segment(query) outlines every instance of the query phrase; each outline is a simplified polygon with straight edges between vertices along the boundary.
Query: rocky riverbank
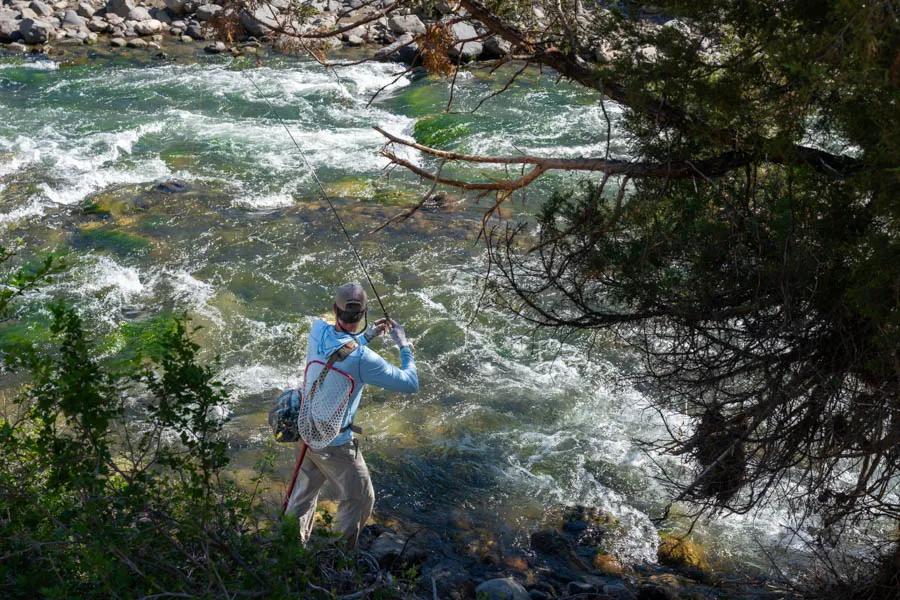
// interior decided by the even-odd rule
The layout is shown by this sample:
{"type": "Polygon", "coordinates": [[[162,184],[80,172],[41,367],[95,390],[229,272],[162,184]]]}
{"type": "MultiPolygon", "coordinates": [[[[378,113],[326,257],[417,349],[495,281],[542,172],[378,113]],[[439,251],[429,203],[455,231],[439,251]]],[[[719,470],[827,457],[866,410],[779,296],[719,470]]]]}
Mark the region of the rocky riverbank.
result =
{"type": "Polygon", "coordinates": [[[438,598],[496,600],[548,600],[565,598],[587,600],[676,600],[723,599],[772,600],[790,598],[790,593],[774,590],[762,580],[737,579],[712,571],[703,547],[688,539],[660,534],[658,565],[629,565],[621,563],[614,551],[619,524],[615,516],[589,507],[576,506],[549,510],[546,526],[530,535],[528,548],[506,552],[488,536],[480,536],[475,531],[470,539],[451,544],[438,532],[418,530],[404,531],[397,523],[371,525],[365,529],[361,542],[362,549],[372,555],[385,570],[401,573],[413,568],[418,573],[421,587],[438,598]]]}
{"type": "MultiPolygon", "coordinates": [[[[306,19],[302,23],[286,17],[290,0],[272,0],[252,10],[242,10],[221,4],[191,0],[65,0],[53,2],[42,0],[2,0],[0,11],[0,43],[11,52],[47,52],[53,45],[79,43],[90,45],[107,44],[112,47],[159,48],[166,37],[187,43],[210,42],[205,48],[210,53],[232,52],[236,54],[251,52],[258,42],[269,41],[277,45],[290,43],[290,32],[326,31],[347,26],[380,12],[388,0],[364,4],[359,0],[324,0],[310,4],[306,19]],[[229,45],[218,39],[222,30],[228,30],[233,43],[229,45]]],[[[426,23],[450,13],[450,5],[439,3],[436,13],[428,16],[413,14],[407,9],[401,9],[318,42],[327,46],[378,46],[376,54],[380,58],[410,63],[415,62],[418,48],[414,38],[426,32],[426,23]]],[[[448,53],[463,62],[501,56],[509,51],[509,45],[504,41],[489,37],[468,23],[458,22],[449,25],[455,40],[448,53]]]]}

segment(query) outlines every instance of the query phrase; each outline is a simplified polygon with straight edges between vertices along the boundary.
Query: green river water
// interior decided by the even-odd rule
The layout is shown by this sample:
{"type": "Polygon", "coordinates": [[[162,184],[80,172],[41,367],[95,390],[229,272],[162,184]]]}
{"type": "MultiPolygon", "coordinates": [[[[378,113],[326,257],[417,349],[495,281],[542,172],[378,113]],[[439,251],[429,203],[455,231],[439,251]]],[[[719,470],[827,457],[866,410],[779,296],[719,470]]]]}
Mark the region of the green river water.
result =
{"type": "MultiPolygon", "coordinates": [[[[283,130],[246,75],[254,79],[292,129],[355,234],[377,226],[428,189],[399,169],[386,174],[375,125],[445,147],[496,154],[520,151],[571,156],[603,152],[605,125],[597,96],[535,71],[472,115],[465,111],[503,83],[472,72],[460,75],[453,105],[459,114],[444,115],[450,84],[433,78],[402,76],[367,109],[369,95],[394,79],[398,65],[365,64],[339,70],[340,82],[316,63],[276,57],[244,73],[229,59],[200,57],[166,63],[143,56],[64,61],[0,59],[0,239],[21,239],[30,252],[52,247],[67,253],[71,268],[50,286],[24,299],[19,322],[0,329],[5,344],[35,338],[47,315],[41,306],[49,297],[70,297],[110,355],[127,351],[133,338],[149,339],[170,315],[186,312],[202,329],[195,335],[208,358],[219,357],[222,378],[233,386],[232,402],[223,408],[238,476],[247,476],[270,440],[264,417],[277,390],[300,383],[309,318],[327,311],[334,286],[360,277],[350,253],[283,130]],[[153,192],[155,180],[174,176],[191,184],[187,194],[153,192]]],[[[625,532],[612,550],[630,562],[654,562],[657,540],[650,518],[661,509],[664,497],[653,461],[634,442],[662,435],[662,427],[640,393],[618,379],[629,356],[611,344],[595,347],[589,359],[578,337],[554,338],[489,307],[477,310],[484,267],[483,244],[475,240],[485,206],[470,200],[429,207],[408,221],[357,239],[394,317],[405,324],[415,346],[422,392],[409,398],[368,388],[357,421],[367,431],[362,446],[373,474],[379,515],[438,532],[450,548],[463,549],[480,540],[515,552],[554,506],[580,504],[602,507],[621,520],[625,532]]],[[[716,562],[723,567],[764,568],[754,538],[771,547],[780,544],[787,516],[775,512],[724,520],[700,528],[716,562]]],[[[505,219],[525,218],[559,179],[547,179],[505,209],[505,219]]],[[[279,494],[292,465],[293,447],[280,447],[272,496],[279,494]]],[[[375,347],[395,361],[396,350],[378,341],[375,347]]],[[[624,152],[624,142],[613,134],[612,153],[624,152]]],[[[425,158],[409,153],[409,159],[427,165],[425,158]]]]}

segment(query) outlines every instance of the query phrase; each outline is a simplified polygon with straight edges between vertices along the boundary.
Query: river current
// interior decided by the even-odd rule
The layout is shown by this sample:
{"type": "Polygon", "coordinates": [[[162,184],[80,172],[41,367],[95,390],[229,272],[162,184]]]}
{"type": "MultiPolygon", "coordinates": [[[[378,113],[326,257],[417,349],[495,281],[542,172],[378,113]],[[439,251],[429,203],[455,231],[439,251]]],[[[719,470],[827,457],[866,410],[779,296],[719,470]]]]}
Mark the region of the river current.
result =
{"type": "MultiPolygon", "coordinates": [[[[348,248],[281,126],[248,75],[289,125],[353,231],[394,318],[405,324],[414,344],[422,388],[410,398],[368,388],[357,421],[366,431],[361,445],[373,474],[379,515],[439,532],[455,548],[480,539],[510,550],[527,546],[528,534],[542,525],[549,507],[580,504],[601,507],[622,521],[625,533],[612,550],[630,562],[655,562],[656,532],[649,518],[659,513],[665,499],[654,460],[673,468],[673,462],[643,454],[636,441],[664,436],[662,425],[641,394],[620,379],[630,357],[611,341],[588,350],[584,340],[539,332],[483,302],[484,250],[477,237],[486,203],[449,199],[375,235],[364,235],[425,193],[429,187],[400,171],[384,172],[387,161],[377,153],[384,140],[371,126],[468,152],[579,155],[603,153],[606,127],[598,96],[535,71],[471,114],[474,104],[504,83],[476,72],[460,74],[448,116],[449,82],[427,77],[395,76],[402,68],[388,64],[364,64],[337,70],[338,77],[312,62],[278,57],[258,66],[217,58],[170,62],[136,58],[83,58],[69,62],[0,58],[0,239],[22,240],[28,253],[53,248],[65,253],[71,267],[50,286],[24,299],[19,322],[0,329],[7,341],[33,338],[48,315],[41,306],[50,297],[67,296],[83,315],[109,355],[127,351],[131,339],[147,339],[173,315],[185,313],[201,328],[194,336],[234,391],[230,404],[222,407],[238,477],[249,477],[256,459],[271,445],[264,418],[276,391],[300,383],[309,319],[327,311],[334,286],[360,277],[348,248]],[[153,190],[155,182],[169,176],[188,182],[189,192],[168,195],[153,190]],[[370,95],[387,84],[369,108],[370,95]]],[[[700,526],[716,564],[765,569],[754,540],[776,547],[786,534],[787,515],[770,511],[700,526]]],[[[503,209],[505,220],[524,219],[562,178],[548,179],[503,209]]],[[[277,447],[277,471],[271,494],[278,495],[292,465],[293,447],[277,447]]],[[[614,128],[611,150],[620,155],[626,146],[614,128]]],[[[377,341],[377,350],[396,361],[396,350],[377,341]]],[[[410,161],[428,163],[423,157],[407,152],[410,161]]]]}

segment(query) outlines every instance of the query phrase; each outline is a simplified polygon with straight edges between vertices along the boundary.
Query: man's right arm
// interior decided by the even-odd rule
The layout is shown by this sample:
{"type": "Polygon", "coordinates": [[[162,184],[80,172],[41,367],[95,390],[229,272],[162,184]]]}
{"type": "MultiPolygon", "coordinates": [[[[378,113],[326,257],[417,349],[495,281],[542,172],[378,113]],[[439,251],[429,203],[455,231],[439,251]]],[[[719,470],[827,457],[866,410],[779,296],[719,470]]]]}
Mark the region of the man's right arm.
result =
{"type": "Polygon", "coordinates": [[[411,348],[403,345],[400,349],[401,364],[400,368],[389,363],[375,352],[367,348],[363,350],[360,367],[361,383],[374,385],[392,391],[404,393],[414,393],[418,391],[419,387],[417,372],[411,348]]]}

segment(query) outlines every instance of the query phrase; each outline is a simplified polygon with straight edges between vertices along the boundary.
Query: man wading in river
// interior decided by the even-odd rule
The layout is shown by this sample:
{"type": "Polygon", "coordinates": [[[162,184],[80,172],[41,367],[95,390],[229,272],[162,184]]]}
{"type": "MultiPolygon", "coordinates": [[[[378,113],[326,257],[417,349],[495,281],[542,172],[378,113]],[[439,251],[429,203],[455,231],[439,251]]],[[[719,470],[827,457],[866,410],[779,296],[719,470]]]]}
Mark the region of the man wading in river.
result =
{"type": "Polygon", "coordinates": [[[325,364],[333,354],[338,353],[332,366],[353,380],[352,391],[339,435],[322,450],[307,449],[298,478],[288,503],[286,513],[299,517],[302,538],[305,542],[311,534],[318,495],[323,484],[328,481],[339,495],[336,529],[351,546],[355,546],[360,532],[371,514],[374,502],[374,492],[368,469],[353,434],[358,428],[352,425],[364,385],[370,384],[392,391],[414,394],[418,389],[418,378],[412,352],[402,326],[395,321],[381,319],[363,333],[356,333],[367,312],[367,297],[363,288],[353,282],[337,288],[334,302],[335,326],[320,319],[314,320],[309,337],[307,351],[307,365],[315,361],[325,364]],[[365,345],[388,330],[400,351],[401,367],[397,368],[365,345]]]}

